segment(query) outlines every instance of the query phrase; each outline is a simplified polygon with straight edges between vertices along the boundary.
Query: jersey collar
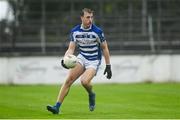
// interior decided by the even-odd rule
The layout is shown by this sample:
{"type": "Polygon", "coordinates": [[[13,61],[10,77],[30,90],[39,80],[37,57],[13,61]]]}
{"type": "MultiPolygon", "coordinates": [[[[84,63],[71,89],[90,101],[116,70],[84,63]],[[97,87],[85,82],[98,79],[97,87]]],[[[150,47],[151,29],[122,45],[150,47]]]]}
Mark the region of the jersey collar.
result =
{"type": "Polygon", "coordinates": [[[92,27],[92,23],[91,26],[89,28],[85,29],[82,24],[81,25],[80,29],[87,31],[91,29],[92,27]]]}

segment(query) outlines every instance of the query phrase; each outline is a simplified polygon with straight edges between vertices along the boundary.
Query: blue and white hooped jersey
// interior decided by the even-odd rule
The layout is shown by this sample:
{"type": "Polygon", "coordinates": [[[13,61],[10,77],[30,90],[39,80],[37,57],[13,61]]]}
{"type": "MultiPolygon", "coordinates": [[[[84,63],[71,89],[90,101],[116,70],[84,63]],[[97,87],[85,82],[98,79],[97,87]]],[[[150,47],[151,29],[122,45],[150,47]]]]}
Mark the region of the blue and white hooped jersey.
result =
{"type": "Polygon", "coordinates": [[[104,33],[103,32],[100,28],[93,24],[92,24],[90,28],[88,29],[82,29],[84,28],[80,25],[78,25],[71,30],[70,39],[70,40],[74,42],[78,45],[79,49],[81,55],[83,56],[88,60],[101,60],[102,54],[100,46],[101,43],[105,41],[104,33]]]}

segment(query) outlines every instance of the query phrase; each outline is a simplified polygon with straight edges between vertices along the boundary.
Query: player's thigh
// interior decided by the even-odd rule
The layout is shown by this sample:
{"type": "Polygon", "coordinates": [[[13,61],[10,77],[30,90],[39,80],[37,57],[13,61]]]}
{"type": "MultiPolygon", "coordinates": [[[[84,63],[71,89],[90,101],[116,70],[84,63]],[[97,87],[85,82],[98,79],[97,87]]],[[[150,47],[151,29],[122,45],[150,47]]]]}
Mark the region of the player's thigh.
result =
{"type": "Polygon", "coordinates": [[[79,76],[84,72],[84,68],[81,64],[77,63],[77,66],[76,64],[75,68],[69,70],[69,75],[68,73],[67,81],[71,80],[69,81],[76,81],[74,80],[78,79],[79,76]]]}
{"type": "Polygon", "coordinates": [[[86,83],[87,83],[87,84],[91,82],[91,81],[95,75],[96,74],[96,70],[93,68],[90,68],[86,69],[84,73],[82,75],[80,80],[82,81],[80,82],[86,83]]]}

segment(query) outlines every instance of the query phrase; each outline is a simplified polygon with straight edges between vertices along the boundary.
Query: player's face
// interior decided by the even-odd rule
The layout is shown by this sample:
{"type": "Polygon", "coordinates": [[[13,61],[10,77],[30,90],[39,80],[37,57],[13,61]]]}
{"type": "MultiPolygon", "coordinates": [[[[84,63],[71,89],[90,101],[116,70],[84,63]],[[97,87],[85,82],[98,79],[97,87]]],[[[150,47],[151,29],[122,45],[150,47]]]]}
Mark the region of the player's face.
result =
{"type": "Polygon", "coordinates": [[[89,28],[93,22],[93,13],[84,12],[84,16],[81,16],[82,23],[85,28],[89,28]]]}

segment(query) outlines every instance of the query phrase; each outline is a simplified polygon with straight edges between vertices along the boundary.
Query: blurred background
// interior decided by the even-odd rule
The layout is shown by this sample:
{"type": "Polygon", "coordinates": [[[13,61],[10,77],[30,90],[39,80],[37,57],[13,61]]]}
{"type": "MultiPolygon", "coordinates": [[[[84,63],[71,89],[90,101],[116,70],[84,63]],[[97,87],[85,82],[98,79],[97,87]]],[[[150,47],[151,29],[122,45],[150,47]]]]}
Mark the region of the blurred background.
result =
{"type": "Polygon", "coordinates": [[[0,79],[0,83],[22,84],[35,83],[60,83],[64,82],[58,80],[65,76],[68,72],[61,67],[60,62],[68,46],[70,30],[76,25],[81,23],[80,16],[80,11],[86,7],[93,9],[95,12],[95,24],[103,29],[108,42],[111,55],[111,61],[113,73],[112,81],[107,81],[103,75],[104,65],[100,68],[100,72],[94,81],[99,83],[106,82],[110,83],[129,82],[142,82],[146,81],[159,82],[180,81],[180,76],[178,71],[180,71],[180,8],[179,10],[180,0],[0,0],[0,79]]]}
{"type": "Polygon", "coordinates": [[[70,29],[81,22],[80,21],[79,13],[83,7],[89,7],[95,11],[95,23],[103,29],[109,44],[110,50],[112,55],[129,54],[176,54],[180,53],[180,8],[179,10],[180,0],[1,0],[0,3],[1,10],[0,15],[0,56],[12,56],[35,55],[63,55],[67,47],[70,29]]]}
{"type": "MultiPolygon", "coordinates": [[[[180,50],[180,0],[0,0],[0,119],[8,118],[25,119],[48,119],[67,119],[129,119],[180,119],[180,50]],[[89,113],[87,106],[87,95],[83,88],[78,85],[74,85],[71,89],[71,91],[63,104],[62,114],[53,116],[45,110],[46,105],[55,103],[59,88],[64,81],[68,71],[61,66],[61,61],[69,43],[69,35],[70,31],[75,25],[80,24],[80,12],[85,7],[92,8],[95,12],[95,24],[102,28],[108,43],[111,55],[112,78],[109,81],[103,73],[106,66],[103,59],[97,75],[92,79],[93,88],[97,94],[97,108],[94,113],[89,113]]],[[[74,83],[80,83],[79,79],[74,83]]]]}

